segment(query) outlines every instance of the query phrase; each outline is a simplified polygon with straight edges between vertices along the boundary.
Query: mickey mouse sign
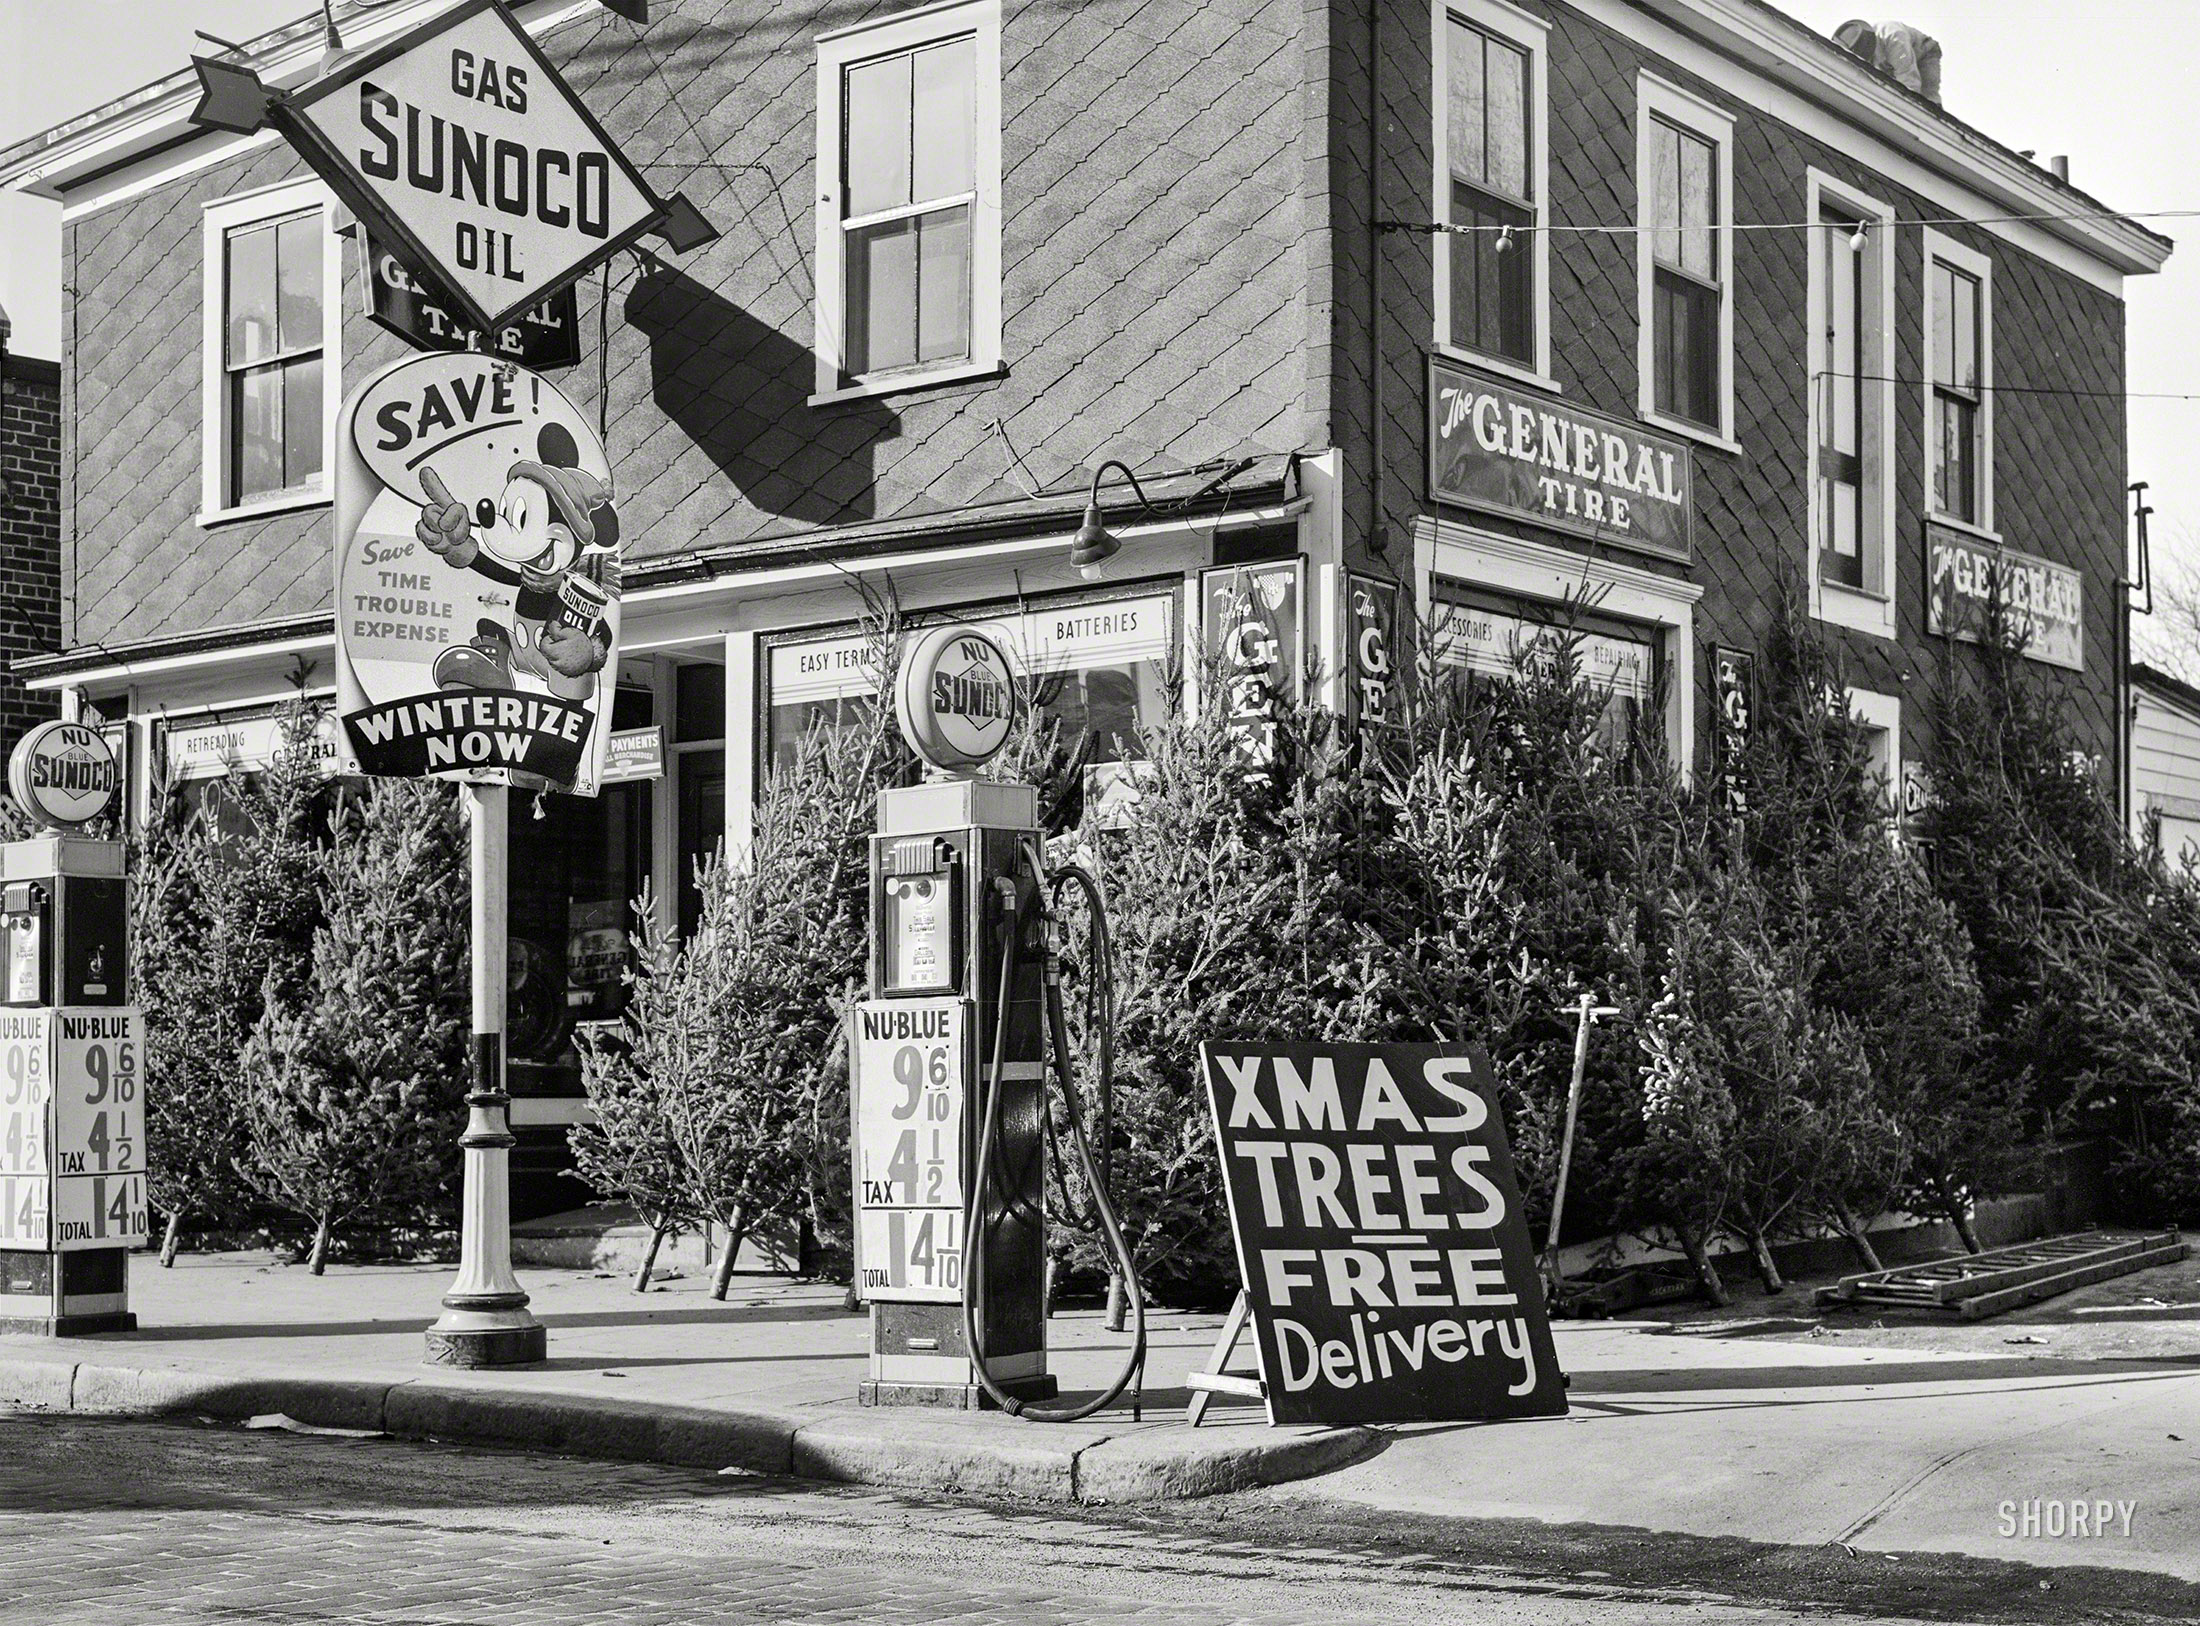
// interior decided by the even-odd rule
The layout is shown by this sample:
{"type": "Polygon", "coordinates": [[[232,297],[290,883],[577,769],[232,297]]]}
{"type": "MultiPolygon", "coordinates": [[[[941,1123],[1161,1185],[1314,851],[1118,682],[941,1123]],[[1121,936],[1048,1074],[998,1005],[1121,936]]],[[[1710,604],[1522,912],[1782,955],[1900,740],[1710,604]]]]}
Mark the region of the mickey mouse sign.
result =
{"type": "Polygon", "coordinates": [[[605,768],[620,619],[620,537],[606,452],[580,411],[549,382],[505,360],[471,352],[415,356],[372,375],[345,403],[338,432],[336,602],[338,698],[348,769],[401,777],[443,776],[594,795],[605,768]]]}

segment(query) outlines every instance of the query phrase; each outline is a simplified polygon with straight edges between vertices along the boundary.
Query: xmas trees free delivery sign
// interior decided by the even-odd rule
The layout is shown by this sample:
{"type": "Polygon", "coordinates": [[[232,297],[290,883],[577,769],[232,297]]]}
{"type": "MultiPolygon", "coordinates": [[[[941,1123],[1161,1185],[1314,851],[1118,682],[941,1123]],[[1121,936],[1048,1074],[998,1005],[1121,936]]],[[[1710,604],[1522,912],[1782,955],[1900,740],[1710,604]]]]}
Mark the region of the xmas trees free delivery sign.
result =
{"type": "Polygon", "coordinates": [[[1201,1046],[1242,1277],[1253,1321],[1270,1419],[1275,1424],[1494,1419],[1564,1415],[1568,1405],[1488,1062],[1480,1047],[1429,1045],[1283,1046],[1218,1043],[1201,1046]]]}

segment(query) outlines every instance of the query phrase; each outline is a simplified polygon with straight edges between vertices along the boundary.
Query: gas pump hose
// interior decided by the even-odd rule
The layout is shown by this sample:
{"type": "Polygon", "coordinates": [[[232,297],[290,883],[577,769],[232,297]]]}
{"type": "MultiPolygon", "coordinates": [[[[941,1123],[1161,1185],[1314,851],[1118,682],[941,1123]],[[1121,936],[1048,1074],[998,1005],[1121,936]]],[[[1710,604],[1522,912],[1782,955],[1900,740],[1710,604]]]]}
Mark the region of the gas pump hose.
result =
{"type": "MultiPolygon", "coordinates": [[[[1048,1025],[1055,1074],[1061,1085],[1066,1116],[1101,1234],[1125,1285],[1133,1328],[1133,1345],[1123,1366],[1106,1390],[1070,1406],[1025,1402],[1002,1388],[988,1371],[978,1306],[982,1300],[996,1133],[1000,1116],[1010,997],[1020,959],[1028,896],[1044,912],[1045,876],[1035,842],[1028,847],[1035,883],[1029,895],[1019,887],[1014,906],[1004,910],[991,1061],[977,1158],[965,1219],[965,1263],[962,1308],[965,1338],[979,1383],[1005,1414],[1039,1422],[1074,1422],[1094,1415],[1113,1404],[1143,1371],[1147,1350],[1145,1307],[1132,1255],[1123,1234],[1078,1107],[1059,981],[1050,968],[1045,982],[1048,1025]]],[[[1081,876],[1093,909],[1100,952],[1095,958],[1095,975],[1106,976],[1105,929],[1097,884],[1073,865],[1073,872],[1081,876]]],[[[1112,1030],[1100,1037],[1103,1073],[1112,1059],[1112,1030]]],[[[1103,1028],[1112,1028],[1112,1009],[1105,1002],[1100,1006],[1103,1028]]],[[[1103,1098],[1110,1082],[1102,1078],[1103,1098]]]]}

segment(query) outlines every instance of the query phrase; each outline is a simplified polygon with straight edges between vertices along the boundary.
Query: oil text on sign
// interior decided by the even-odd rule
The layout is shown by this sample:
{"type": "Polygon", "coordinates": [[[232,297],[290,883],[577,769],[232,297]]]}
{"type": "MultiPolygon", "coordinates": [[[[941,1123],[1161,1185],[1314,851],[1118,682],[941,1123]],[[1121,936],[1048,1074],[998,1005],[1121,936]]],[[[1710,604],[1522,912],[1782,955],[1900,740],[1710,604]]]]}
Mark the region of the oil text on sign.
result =
{"type": "Polygon", "coordinates": [[[1477,1053],[1439,1046],[1211,1047],[1202,1047],[1244,1280],[1254,1317],[1273,1420],[1326,1422],[1553,1415],[1566,1405],[1503,1130],[1491,1106],[1486,1062],[1477,1053]]]}
{"type": "Polygon", "coordinates": [[[654,195],[507,10],[487,0],[465,2],[320,78],[290,96],[290,129],[316,167],[369,225],[377,242],[396,248],[456,300],[470,325],[493,332],[652,225],[663,213],[654,195]]]}

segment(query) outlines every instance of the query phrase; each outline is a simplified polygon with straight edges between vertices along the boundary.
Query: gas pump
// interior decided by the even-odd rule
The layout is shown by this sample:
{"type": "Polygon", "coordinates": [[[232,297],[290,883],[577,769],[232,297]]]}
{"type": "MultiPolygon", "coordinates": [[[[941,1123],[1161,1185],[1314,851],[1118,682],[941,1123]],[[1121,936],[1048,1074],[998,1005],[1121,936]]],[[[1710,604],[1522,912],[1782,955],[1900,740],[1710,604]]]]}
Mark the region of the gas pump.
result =
{"type": "Polygon", "coordinates": [[[873,1314],[870,1374],[858,1392],[863,1404],[991,1405],[1033,1420],[1072,1420],[1109,1405],[1144,1367],[1143,1303],[1078,1110],[1051,931],[1051,896],[1034,786],[979,780],[973,772],[1005,745],[1015,720],[1016,686],[1007,655],[983,632],[950,625],[918,638],[896,678],[896,712],[904,735],[931,770],[923,784],[882,792],[872,852],[870,997],[857,1004],[851,1038],[858,1289],[873,1314]],[[1131,1355],[1111,1389],[1074,1407],[1044,1407],[1059,1390],[1047,1368],[1046,1297],[1049,1044],[1072,1142],[1136,1320],[1131,1355]]]}
{"type": "Polygon", "coordinates": [[[45,832],[38,838],[0,845],[0,1329],[62,1335],[134,1328],[127,1292],[127,1252],[147,1239],[140,1012],[128,1004],[127,899],[123,845],[70,834],[103,813],[119,788],[118,763],[97,730],[59,721],[32,729],[10,758],[9,785],[15,799],[45,832]]]}

